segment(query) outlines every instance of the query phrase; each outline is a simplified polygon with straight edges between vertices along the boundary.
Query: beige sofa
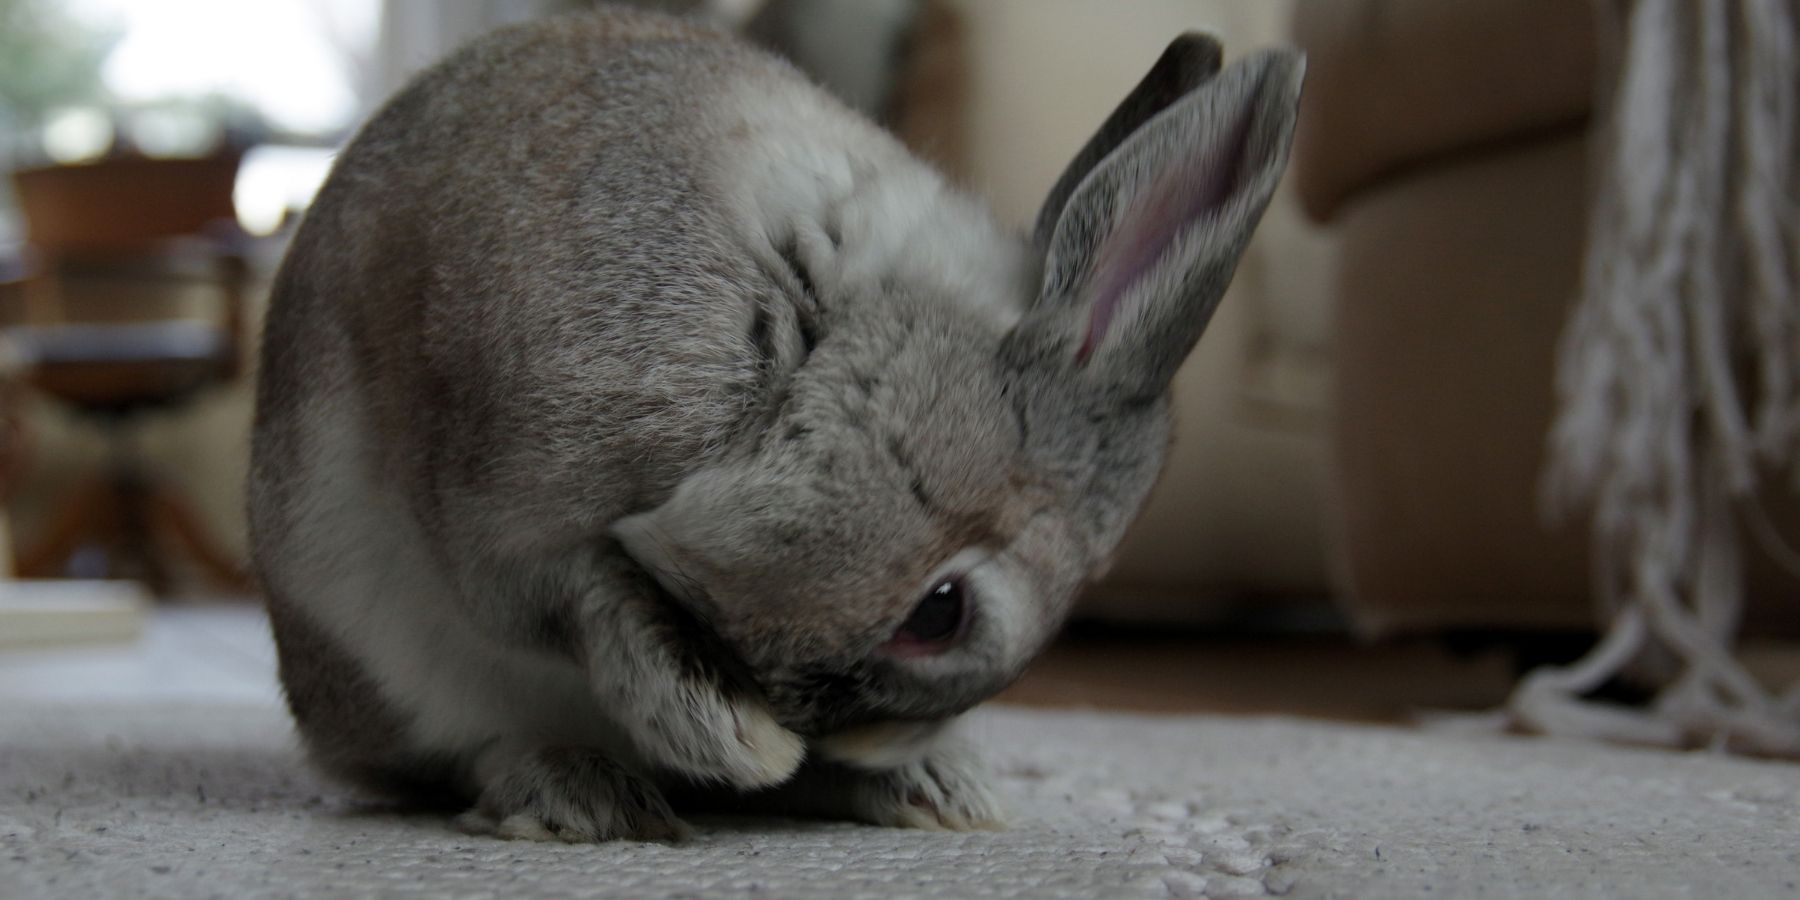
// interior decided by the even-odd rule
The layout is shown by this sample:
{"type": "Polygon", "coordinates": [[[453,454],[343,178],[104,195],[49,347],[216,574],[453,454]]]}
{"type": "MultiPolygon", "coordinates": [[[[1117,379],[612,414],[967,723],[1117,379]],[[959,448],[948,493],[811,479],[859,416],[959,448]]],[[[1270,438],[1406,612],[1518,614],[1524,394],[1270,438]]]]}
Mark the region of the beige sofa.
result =
{"type": "Polygon", "coordinates": [[[1587,626],[1593,621],[1581,524],[1547,525],[1537,491],[1551,413],[1554,348],[1578,282],[1586,195],[1584,167],[1596,58],[1592,11],[1575,0],[1300,0],[1294,11],[1294,38],[1310,54],[1309,80],[1294,157],[1293,181],[1308,213],[1331,228],[1340,245],[1329,287],[1335,314],[1329,511],[1345,602],[1366,630],[1587,626]]]}
{"type": "MultiPolygon", "coordinates": [[[[1312,62],[1291,174],[1307,211],[1328,226],[1339,247],[1327,290],[1334,314],[1328,517],[1343,600],[1365,630],[1375,633],[1418,630],[1588,628],[1603,614],[1595,600],[1583,513],[1558,526],[1546,518],[1540,487],[1555,402],[1552,383],[1557,346],[1581,280],[1593,97],[1606,91],[1610,67],[1591,3],[1566,0],[1297,0],[1292,31],[1312,62]]],[[[1800,634],[1792,601],[1797,572],[1759,542],[1745,540],[1746,634],[1800,634]]],[[[1800,503],[1777,479],[1757,501],[1791,548],[1800,529],[1800,503]]]]}

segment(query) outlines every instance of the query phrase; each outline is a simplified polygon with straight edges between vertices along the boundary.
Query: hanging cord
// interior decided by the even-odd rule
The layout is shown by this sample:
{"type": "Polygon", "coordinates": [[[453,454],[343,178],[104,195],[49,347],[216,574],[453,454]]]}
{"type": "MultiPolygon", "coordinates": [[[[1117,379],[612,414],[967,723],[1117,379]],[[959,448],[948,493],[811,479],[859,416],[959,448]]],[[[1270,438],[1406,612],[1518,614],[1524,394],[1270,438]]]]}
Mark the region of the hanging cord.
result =
{"type": "Polygon", "coordinates": [[[1597,590],[1614,618],[1609,633],[1585,658],[1569,666],[1528,673],[1507,705],[1515,724],[1531,730],[1652,744],[1719,747],[1800,758],[1800,684],[1776,698],[1733,655],[1745,595],[1740,523],[1760,545],[1785,544],[1756,501],[1759,489],[1791,486],[1800,438],[1800,179],[1796,176],[1800,87],[1796,47],[1800,0],[1604,0],[1597,5],[1619,64],[1616,83],[1603,103],[1582,293],[1559,348],[1557,391],[1560,408],[1551,433],[1545,496],[1555,510],[1591,507],[1597,590]],[[1602,704],[1585,696],[1627,670],[1642,671],[1658,674],[1657,698],[1643,710],[1602,704]]]}

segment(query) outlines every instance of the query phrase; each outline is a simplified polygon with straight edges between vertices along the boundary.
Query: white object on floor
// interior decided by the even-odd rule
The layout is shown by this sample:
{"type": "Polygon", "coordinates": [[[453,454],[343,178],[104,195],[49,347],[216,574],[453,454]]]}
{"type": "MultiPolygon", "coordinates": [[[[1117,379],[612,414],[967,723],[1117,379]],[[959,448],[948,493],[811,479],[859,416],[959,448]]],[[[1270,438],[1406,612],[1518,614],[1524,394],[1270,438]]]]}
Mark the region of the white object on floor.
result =
{"type": "Polygon", "coordinates": [[[144,612],[152,600],[148,591],[138,582],[113,580],[15,580],[0,578],[0,649],[104,641],[126,641],[137,637],[142,627],[144,612]]]}
{"type": "MultiPolygon", "coordinates": [[[[13,701],[60,704],[106,703],[151,708],[172,703],[258,704],[276,709],[281,701],[275,670],[275,654],[266,618],[258,607],[239,606],[200,608],[161,607],[145,615],[140,636],[130,643],[54,647],[0,648],[0,705],[13,701]]],[[[0,749],[8,737],[0,731],[0,749]]]]}
{"type": "MultiPolygon", "coordinates": [[[[1001,792],[1014,809],[1011,830],[962,834],[881,829],[841,823],[700,819],[694,840],[679,846],[627,843],[579,846],[510,842],[460,835],[443,817],[399,814],[360,806],[304,769],[285,715],[271,694],[126,691],[88,700],[26,688],[29,666],[0,667],[0,881],[5,897],[222,896],[882,897],[1149,897],[1286,895],[1305,897],[1791,897],[1800,878],[1800,769],[1788,765],[1550,740],[1448,735],[1277,719],[1136,716],[995,709],[976,713],[971,727],[995,761],[1001,792]]],[[[249,640],[253,617],[218,625],[202,615],[171,624],[158,617],[148,633],[170,649],[187,633],[194,648],[249,640]]],[[[263,648],[234,647],[225,667],[244,674],[266,658],[266,636],[263,648]]]]}

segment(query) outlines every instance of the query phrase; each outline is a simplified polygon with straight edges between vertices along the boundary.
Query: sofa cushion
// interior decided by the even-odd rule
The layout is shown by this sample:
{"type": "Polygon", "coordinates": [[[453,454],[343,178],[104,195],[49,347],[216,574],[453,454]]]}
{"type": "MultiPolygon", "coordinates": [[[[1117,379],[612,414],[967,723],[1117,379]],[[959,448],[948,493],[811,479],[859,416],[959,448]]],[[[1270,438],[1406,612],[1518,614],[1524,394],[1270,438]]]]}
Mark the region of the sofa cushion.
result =
{"type": "Polygon", "coordinates": [[[1578,131],[1561,140],[1430,168],[1368,194],[1344,210],[1340,227],[1332,438],[1333,538],[1343,563],[1343,596],[1358,625],[1368,633],[1461,628],[1582,628],[1594,620],[1584,526],[1580,517],[1554,528],[1544,520],[1538,499],[1553,404],[1555,350],[1579,276],[1586,160],[1578,131]]]}
{"type": "Polygon", "coordinates": [[[1350,195],[1396,171],[1433,157],[1562,128],[1587,118],[1595,88],[1596,44],[1594,14],[1588,2],[1571,0],[1298,0],[1294,7],[1293,37],[1309,56],[1309,72],[1293,159],[1295,183],[1309,215],[1328,220],[1350,195]]]}

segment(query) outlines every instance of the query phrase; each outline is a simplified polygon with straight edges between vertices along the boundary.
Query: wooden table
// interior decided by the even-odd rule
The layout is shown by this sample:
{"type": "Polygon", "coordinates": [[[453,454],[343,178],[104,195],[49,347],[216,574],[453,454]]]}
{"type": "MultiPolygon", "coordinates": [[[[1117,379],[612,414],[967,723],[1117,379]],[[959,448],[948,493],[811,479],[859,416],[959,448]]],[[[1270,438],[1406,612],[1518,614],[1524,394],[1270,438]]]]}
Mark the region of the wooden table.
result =
{"type": "Polygon", "coordinates": [[[20,399],[19,379],[23,368],[23,362],[13,350],[4,337],[0,334],[0,578],[10,577],[13,572],[12,543],[5,503],[16,480],[16,474],[22,466],[24,453],[24,434],[19,405],[20,399]]]}

